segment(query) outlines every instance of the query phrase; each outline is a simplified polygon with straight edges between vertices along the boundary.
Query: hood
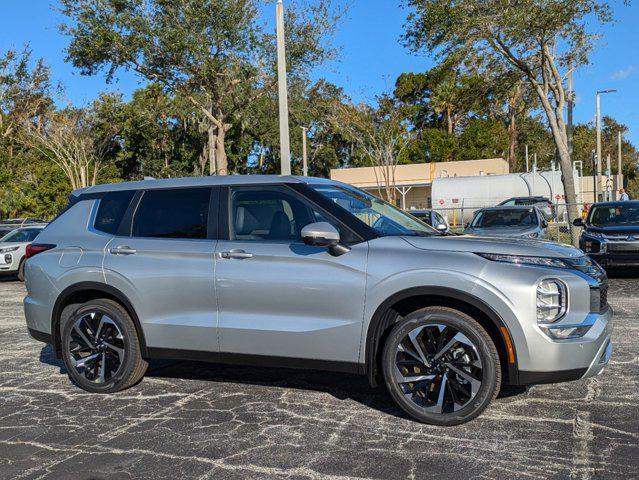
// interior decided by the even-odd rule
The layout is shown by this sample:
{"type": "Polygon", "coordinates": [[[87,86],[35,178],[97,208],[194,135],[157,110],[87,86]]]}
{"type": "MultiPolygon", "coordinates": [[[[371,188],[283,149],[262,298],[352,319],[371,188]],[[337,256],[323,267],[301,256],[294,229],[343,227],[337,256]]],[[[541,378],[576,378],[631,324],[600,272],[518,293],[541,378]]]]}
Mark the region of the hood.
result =
{"type": "Polygon", "coordinates": [[[476,253],[488,253],[512,255],[537,256],[559,258],[580,257],[584,255],[582,251],[572,246],[548,241],[521,238],[515,239],[491,237],[480,237],[464,235],[460,236],[444,236],[422,237],[407,236],[403,238],[414,247],[425,250],[454,251],[476,253]]]}
{"type": "Polygon", "coordinates": [[[586,225],[585,231],[588,232],[609,234],[624,235],[622,234],[631,235],[639,235],[639,224],[623,224],[621,225],[606,226],[598,227],[600,226],[586,225]]]}
{"type": "Polygon", "coordinates": [[[528,227],[518,227],[496,228],[482,228],[470,227],[465,230],[464,233],[480,236],[487,236],[491,237],[495,236],[500,237],[519,237],[537,232],[539,232],[539,228],[527,226],[528,227]]]}

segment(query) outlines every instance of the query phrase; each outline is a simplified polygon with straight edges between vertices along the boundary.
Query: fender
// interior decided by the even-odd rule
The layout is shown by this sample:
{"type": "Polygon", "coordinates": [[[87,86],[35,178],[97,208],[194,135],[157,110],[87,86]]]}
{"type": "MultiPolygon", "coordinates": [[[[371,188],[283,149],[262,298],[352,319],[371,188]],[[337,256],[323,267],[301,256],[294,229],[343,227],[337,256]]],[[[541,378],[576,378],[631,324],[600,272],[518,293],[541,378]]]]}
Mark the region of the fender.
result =
{"type": "Polygon", "coordinates": [[[431,296],[444,297],[464,302],[481,311],[494,325],[499,333],[504,348],[507,353],[511,348],[515,362],[507,362],[508,367],[509,383],[516,384],[518,380],[517,354],[514,343],[510,340],[512,336],[506,324],[490,305],[477,297],[466,292],[446,287],[414,287],[397,292],[389,297],[377,307],[372,317],[367,330],[365,349],[365,368],[370,384],[374,386],[378,384],[376,377],[378,373],[377,360],[376,356],[379,348],[379,341],[384,331],[394,319],[389,313],[390,307],[399,301],[412,297],[421,296],[431,296]],[[506,339],[501,328],[505,329],[510,339],[506,339]]]}
{"type": "Polygon", "coordinates": [[[54,350],[59,350],[61,342],[58,325],[59,319],[63,309],[63,305],[75,294],[85,291],[97,291],[102,292],[116,299],[123,305],[130,315],[134,324],[141,345],[141,352],[144,357],[148,356],[148,351],[144,335],[139,318],[129,299],[119,290],[107,284],[96,282],[81,282],[70,285],[66,288],[58,295],[53,308],[51,320],[51,328],[54,350]]]}

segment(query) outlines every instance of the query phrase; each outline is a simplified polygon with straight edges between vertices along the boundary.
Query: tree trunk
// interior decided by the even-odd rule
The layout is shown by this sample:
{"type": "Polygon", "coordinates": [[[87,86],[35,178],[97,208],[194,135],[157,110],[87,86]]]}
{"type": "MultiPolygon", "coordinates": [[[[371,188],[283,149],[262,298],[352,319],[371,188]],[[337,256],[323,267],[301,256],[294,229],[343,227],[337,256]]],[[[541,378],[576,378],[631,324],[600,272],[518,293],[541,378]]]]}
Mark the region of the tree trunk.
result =
{"type": "Polygon", "coordinates": [[[450,107],[448,107],[446,108],[447,118],[447,124],[448,134],[451,135],[453,134],[453,125],[451,111],[450,107]]]}
{"type": "Polygon", "coordinates": [[[225,137],[226,131],[228,127],[223,124],[217,128],[216,144],[215,151],[215,156],[217,171],[217,175],[228,175],[228,161],[225,149],[225,137]]]}
{"type": "Polygon", "coordinates": [[[514,108],[511,106],[510,110],[510,114],[508,129],[509,144],[508,151],[508,161],[511,174],[517,170],[516,147],[517,149],[517,131],[516,116],[514,108]]]}
{"type": "Polygon", "coordinates": [[[216,131],[217,133],[217,128],[214,124],[210,123],[208,130],[208,140],[207,145],[208,149],[209,169],[209,175],[213,176],[217,173],[216,162],[216,158],[217,138],[216,131]]]}

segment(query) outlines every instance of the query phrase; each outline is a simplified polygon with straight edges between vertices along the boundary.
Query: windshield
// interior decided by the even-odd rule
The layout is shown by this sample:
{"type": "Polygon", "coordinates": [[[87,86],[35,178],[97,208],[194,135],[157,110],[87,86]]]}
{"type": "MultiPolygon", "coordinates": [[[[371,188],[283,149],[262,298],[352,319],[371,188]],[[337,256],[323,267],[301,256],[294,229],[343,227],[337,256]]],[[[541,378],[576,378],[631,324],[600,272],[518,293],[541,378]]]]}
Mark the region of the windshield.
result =
{"type": "Polygon", "coordinates": [[[30,242],[34,240],[36,236],[40,233],[41,229],[18,229],[20,230],[15,230],[9,233],[5,236],[0,239],[0,243],[9,243],[7,242],[17,243],[30,242]]]}
{"type": "Polygon", "coordinates": [[[620,205],[596,206],[592,207],[590,215],[589,223],[596,226],[634,225],[639,225],[639,204],[618,204],[620,205]]]}
{"type": "Polygon", "coordinates": [[[528,209],[513,209],[483,210],[478,212],[472,222],[471,227],[480,228],[501,228],[524,227],[532,227],[538,225],[538,221],[533,208],[528,209]]]}
{"type": "Polygon", "coordinates": [[[317,184],[310,187],[337,204],[365,223],[379,234],[383,236],[409,235],[416,236],[426,236],[439,234],[436,230],[421,221],[386,202],[381,200],[374,196],[353,187],[339,186],[327,184],[317,184]]]}

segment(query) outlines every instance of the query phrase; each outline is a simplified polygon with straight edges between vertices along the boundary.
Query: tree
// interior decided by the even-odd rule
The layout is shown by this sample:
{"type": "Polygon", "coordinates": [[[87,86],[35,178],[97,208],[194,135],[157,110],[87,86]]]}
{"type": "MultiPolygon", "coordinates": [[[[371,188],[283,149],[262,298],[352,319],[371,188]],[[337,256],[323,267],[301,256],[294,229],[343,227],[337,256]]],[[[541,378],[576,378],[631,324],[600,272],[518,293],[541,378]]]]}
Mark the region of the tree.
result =
{"type": "Polygon", "coordinates": [[[27,125],[22,139],[25,145],[33,149],[52,162],[64,173],[73,189],[77,189],[95,185],[98,180],[98,176],[104,168],[107,155],[114,145],[116,131],[114,125],[110,126],[108,130],[104,130],[105,125],[100,125],[95,111],[99,108],[100,100],[93,103],[91,109],[68,108],[54,113],[37,125],[27,125]]]}
{"type": "MultiPolygon", "coordinates": [[[[84,74],[94,74],[106,67],[108,80],[121,68],[132,70],[147,80],[159,83],[169,92],[187,98],[205,119],[208,137],[208,157],[210,161],[210,173],[228,174],[226,135],[233,125],[233,117],[240,117],[245,110],[261,97],[271,91],[276,83],[275,66],[275,34],[266,32],[260,21],[260,2],[256,0],[62,0],[62,10],[71,20],[61,28],[71,39],[67,57],[84,74]]],[[[325,40],[333,30],[340,12],[335,13],[329,0],[319,0],[315,5],[290,5],[286,12],[288,67],[291,77],[307,75],[310,69],[330,56],[333,50],[325,40]]]]}
{"type": "Polygon", "coordinates": [[[414,8],[408,19],[408,29],[404,39],[407,45],[414,50],[428,49],[436,52],[440,58],[466,58],[466,64],[486,74],[498,69],[516,69],[536,93],[551,130],[559,155],[568,213],[570,221],[578,217],[572,163],[568,149],[567,132],[563,111],[566,104],[566,94],[563,71],[587,64],[589,54],[597,37],[588,31],[588,25],[611,22],[611,9],[607,2],[595,0],[523,0],[516,2],[505,2],[501,0],[406,0],[407,5],[414,8]]]}
{"type": "Polygon", "coordinates": [[[375,173],[379,195],[392,202],[396,201],[396,188],[395,173],[399,159],[411,139],[402,121],[402,117],[391,97],[385,95],[378,98],[378,107],[374,108],[365,104],[337,104],[333,120],[334,124],[342,129],[350,140],[354,142],[365,154],[375,173]]]}
{"type": "Polygon", "coordinates": [[[52,85],[49,68],[41,58],[33,64],[31,57],[31,51],[27,45],[21,52],[9,50],[0,59],[0,141],[7,144],[9,157],[13,156],[14,143],[13,141],[19,129],[28,121],[32,121],[43,114],[51,108],[53,102],[51,98],[55,90],[52,85]]]}

